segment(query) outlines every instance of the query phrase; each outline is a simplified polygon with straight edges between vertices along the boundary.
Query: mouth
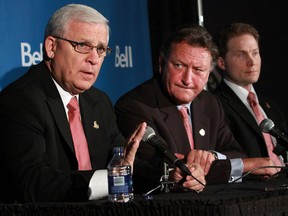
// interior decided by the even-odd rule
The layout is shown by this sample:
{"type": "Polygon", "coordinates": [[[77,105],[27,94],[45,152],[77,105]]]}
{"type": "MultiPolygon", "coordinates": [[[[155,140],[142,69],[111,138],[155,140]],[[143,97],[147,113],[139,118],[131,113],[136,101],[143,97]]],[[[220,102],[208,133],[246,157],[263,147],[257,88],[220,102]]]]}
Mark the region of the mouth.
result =
{"type": "Polygon", "coordinates": [[[177,85],[178,88],[185,90],[193,90],[193,87],[189,86],[177,85]]]}
{"type": "Polygon", "coordinates": [[[258,73],[260,71],[258,70],[252,70],[254,69],[247,71],[247,73],[258,73]]]}
{"type": "Polygon", "coordinates": [[[92,72],[86,71],[81,71],[80,73],[82,77],[86,80],[90,80],[94,78],[95,76],[96,75],[92,72]]]}

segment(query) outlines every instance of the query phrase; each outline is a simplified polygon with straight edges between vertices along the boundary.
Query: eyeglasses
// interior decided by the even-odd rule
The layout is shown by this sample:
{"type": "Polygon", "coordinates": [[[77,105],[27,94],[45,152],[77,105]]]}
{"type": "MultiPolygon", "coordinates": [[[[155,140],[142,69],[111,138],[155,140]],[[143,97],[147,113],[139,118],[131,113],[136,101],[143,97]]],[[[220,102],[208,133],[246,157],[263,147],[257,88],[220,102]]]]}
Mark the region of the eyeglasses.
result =
{"type": "Polygon", "coordinates": [[[112,51],[112,49],[110,47],[106,46],[106,47],[101,45],[97,46],[94,46],[89,44],[85,42],[78,42],[66,39],[61,37],[55,36],[52,37],[69,42],[74,48],[75,51],[83,54],[87,54],[91,52],[95,48],[97,52],[100,57],[105,57],[109,55],[112,51]]]}

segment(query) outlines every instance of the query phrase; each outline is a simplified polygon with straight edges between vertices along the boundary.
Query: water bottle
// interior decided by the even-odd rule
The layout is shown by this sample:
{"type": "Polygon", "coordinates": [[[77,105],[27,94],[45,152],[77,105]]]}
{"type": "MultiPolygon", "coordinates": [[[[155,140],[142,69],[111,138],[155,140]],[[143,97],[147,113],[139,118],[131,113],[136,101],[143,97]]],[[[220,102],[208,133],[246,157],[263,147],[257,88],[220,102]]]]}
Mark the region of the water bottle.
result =
{"type": "Polygon", "coordinates": [[[114,156],[113,157],[109,163],[107,168],[108,172],[108,200],[112,201],[113,202],[120,202],[125,203],[130,201],[134,199],[133,190],[132,176],[131,171],[131,165],[125,160],[124,155],[124,148],[122,147],[114,147],[113,152],[114,156]]]}

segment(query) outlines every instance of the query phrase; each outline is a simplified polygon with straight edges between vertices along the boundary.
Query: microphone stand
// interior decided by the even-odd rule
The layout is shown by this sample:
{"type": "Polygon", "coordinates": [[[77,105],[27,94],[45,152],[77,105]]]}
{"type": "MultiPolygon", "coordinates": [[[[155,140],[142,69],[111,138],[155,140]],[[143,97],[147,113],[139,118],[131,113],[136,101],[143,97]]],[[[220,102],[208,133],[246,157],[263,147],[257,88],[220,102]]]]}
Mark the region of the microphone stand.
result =
{"type": "Polygon", "coordinates": [[[162,175],[160,180],[160,184],[156,187],[144,194],[144,196],[148,196],[154,192],[158,190],[160,190],[160,191],[165,193],[169,193],[171,188],[172,187],[174,186],[174,182],[173,181],[169,181],[169,168],[168,164],[164,162],[163,164],[164,166],[163,165],[164,174],[162,175]]]}
{"type": "Polygon", "coordinates": [[[282,140],[277,137],[276,140],[276,144],[273,150],[273,154],[274,153],[279,156],[282,156],[283,158],[284,163],[285,167],[281,169],[282,170],[278,172],[276,176],[277,177],[282,174],[283,175],[286,177],[288,177],[288,150],[287,143],[284,144],[282,140]]]}
{"type": "Polygon", "coordinates": [[[279,156],[282,156],[284,161],[285,166],[287,167],[288,157],[288,150],[287,146],[285,146],[281,140],[277,138],[276,137],[276,141],[277,141],[275,146],[273,150],[273,154],[274,153],[279,156]]]}

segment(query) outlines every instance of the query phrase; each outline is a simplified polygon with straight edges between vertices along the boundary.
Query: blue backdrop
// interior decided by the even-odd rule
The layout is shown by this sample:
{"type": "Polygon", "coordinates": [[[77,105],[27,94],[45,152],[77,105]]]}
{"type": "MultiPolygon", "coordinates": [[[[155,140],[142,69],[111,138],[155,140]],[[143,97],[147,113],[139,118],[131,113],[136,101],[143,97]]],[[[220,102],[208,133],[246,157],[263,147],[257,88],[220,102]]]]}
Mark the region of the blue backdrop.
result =
{"type": "Polygon", "coordinates": [[[79,3],[88,5],[95,8],[100,12],[110,21],[111,33],[109,45],[113,50],[111,55],[105,59],[101,70],[95,85],[98,88],[106,92],[114,102],[124,93],[152,76],[152,67],[150,45],[148,19],[147,4],[146,0],[105,0],[76,0],[72,1],[66,0],[27,0],[23,1],[15,0],[0,0],[0,6],[1,10],[0,17],[0,41],[1,45],[0,54],[1,59],[0,64],[0,91],[8,84],[26,72],[31,65],[39,63],[42,59],[42,47],[44,30],[47,22],[52,13],[62,6],[69,3],[79,3]]]}

